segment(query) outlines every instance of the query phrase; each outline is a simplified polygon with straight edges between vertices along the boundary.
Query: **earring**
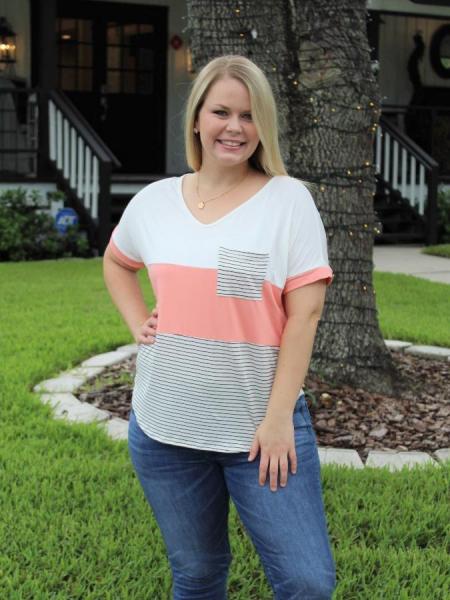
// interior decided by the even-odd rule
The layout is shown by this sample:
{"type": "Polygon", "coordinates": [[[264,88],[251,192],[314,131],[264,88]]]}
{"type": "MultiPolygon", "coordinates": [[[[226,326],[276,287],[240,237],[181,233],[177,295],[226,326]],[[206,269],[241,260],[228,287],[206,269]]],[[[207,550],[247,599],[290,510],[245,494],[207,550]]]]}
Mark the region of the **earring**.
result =
{"type": "Polygon", "coordinates": [[[194,128],[194,133],[197,134],[198,132],[197,128],[194,128]]]}

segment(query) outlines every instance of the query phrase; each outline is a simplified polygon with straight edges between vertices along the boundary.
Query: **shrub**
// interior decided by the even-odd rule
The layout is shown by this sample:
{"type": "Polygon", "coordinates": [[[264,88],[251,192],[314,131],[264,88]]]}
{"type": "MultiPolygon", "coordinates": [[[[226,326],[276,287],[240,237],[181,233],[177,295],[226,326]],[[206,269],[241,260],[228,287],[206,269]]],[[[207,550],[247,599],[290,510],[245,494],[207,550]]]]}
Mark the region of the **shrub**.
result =
{"type": "Polygon", "coordinates": [[[438,192],[437,202],[438,206],[437,208],[438,212],[437,218],[438,224],[438,243],[450,243],[450,190],[446,191],[442,190],[438,192]]]}
{"type": "Polygon", "coordinates": [[[38,210],[42,205],[40,193],[34,189],[27,199],[27,192],[22,188],[0,192],[0,261],[19,261],[73,257],[71,256],[89,257],[93,255],[84,231],[79,230],[78,225],[68,227],[66,233],[61,233],[57,230],[54,218],[49,214],[38,210]]]}

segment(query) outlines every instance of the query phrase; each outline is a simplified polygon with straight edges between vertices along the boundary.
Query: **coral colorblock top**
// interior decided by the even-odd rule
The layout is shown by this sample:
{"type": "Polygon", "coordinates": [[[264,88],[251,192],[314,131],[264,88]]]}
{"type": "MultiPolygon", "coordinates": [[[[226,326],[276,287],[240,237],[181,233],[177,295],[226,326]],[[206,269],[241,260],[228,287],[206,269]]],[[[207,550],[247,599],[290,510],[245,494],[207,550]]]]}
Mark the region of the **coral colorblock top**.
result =
{"type": "Polygon", "coordinates": [[[182,197],[181,175],[154,182],[144,188],[131,199],[111,236],[109,247],[119,261],[135,271],[146,266],[159,309],[155,344],[139,344],[132,400],[132,404],[138,424],[147,435],[161,442],[192,448],[225,452],[249,451],[257,428],[264,418],[275,374],[282,333],[287,319],[282,294],[321,279],[331,284],[333,273],[328,263],[326,235],[322,221],[309,190],[298,180],[289,176],[275,176],[245,202],[215,222],[204,225],[193,216],[182,197]]]}

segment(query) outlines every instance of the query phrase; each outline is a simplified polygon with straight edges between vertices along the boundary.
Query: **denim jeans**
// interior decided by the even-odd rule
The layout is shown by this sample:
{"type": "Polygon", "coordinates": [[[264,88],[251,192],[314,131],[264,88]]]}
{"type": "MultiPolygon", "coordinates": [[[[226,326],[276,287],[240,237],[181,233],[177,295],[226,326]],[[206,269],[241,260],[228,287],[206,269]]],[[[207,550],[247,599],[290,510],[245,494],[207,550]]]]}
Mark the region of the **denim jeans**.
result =
{"type": "Polygon", "coordinates": [[[228,569],[232,559],[228,535],[228,517],[230,496],[259,556],[265,573],[277,600],[330,600],[336,584],[335,564],[330,545],[323,502],[317,442],[305,397],[302,392],[296,403],[293,416],[298,467],[296,474],[292,476],[289,463],[287,485],[270,491],[268,471],[264,487],[259,484],[260,452],[252,462],[247,461],[249,452],[228,453],[188,448],[159,442],[146,435],[138,425],[134,411],[130,413],[128,445],[133,466],[163,536],[173,577],[173,600],[226,600],[228,569]]]}

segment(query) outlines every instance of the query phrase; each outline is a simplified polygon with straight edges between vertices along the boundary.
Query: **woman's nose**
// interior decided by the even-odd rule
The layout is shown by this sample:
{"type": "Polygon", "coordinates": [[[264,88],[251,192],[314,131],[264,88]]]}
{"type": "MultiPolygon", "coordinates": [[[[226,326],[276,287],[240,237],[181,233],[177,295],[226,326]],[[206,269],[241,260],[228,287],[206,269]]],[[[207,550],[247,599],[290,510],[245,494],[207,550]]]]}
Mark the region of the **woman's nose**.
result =
{"type": "Polygon", "coordinates": [[[234,116],[236,117],[230,117],[227,124],[227,130],[233,131],[235,130],[239,131],[241,128],[241,124],[238,116],[234,116]]]}

